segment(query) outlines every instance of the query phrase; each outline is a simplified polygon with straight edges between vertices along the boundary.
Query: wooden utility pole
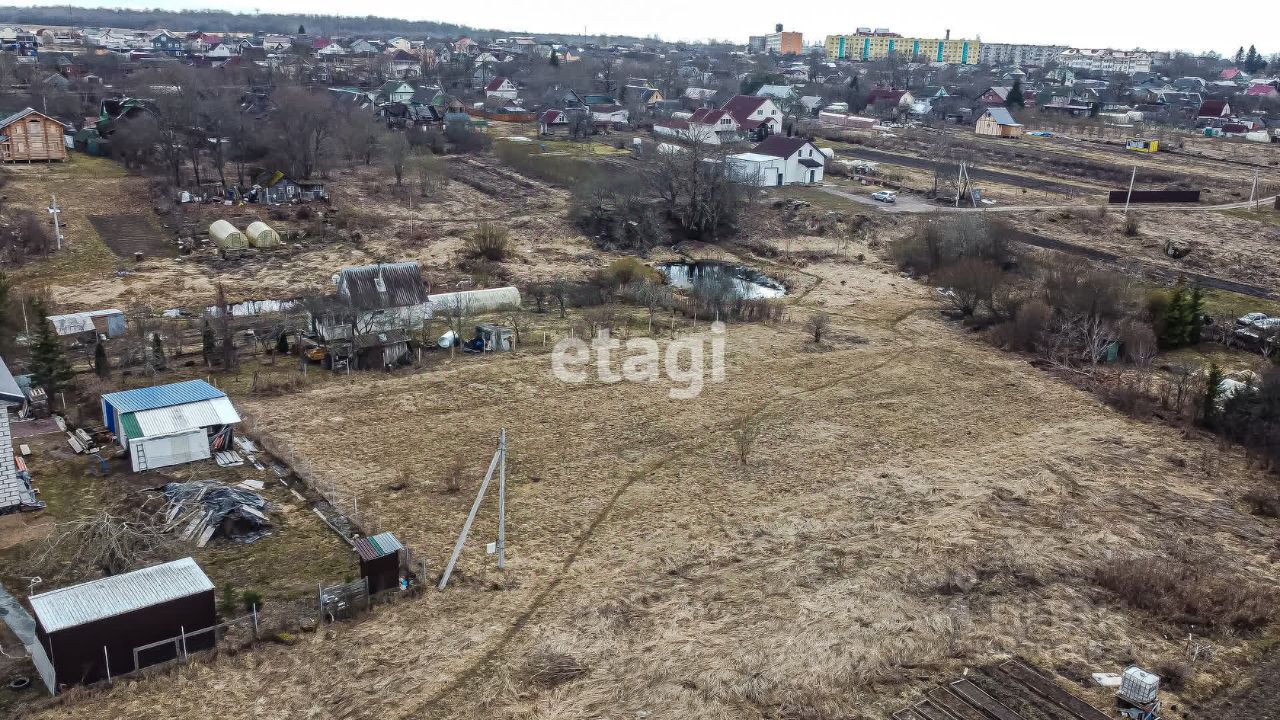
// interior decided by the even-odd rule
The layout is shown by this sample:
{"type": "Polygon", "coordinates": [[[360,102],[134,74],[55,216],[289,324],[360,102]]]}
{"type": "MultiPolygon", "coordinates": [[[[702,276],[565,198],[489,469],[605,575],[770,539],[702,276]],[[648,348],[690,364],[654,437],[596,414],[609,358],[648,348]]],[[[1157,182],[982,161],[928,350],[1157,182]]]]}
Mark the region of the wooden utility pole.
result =
{"type": "Polygon", "coordinates": [[[1123,215],[1127,218],[1127,214],[1129,210],[1130,202],[1136,178],[1136,165],[1134,165],[1129,188],[1126,198],[1125,206],[1123,215]]]}

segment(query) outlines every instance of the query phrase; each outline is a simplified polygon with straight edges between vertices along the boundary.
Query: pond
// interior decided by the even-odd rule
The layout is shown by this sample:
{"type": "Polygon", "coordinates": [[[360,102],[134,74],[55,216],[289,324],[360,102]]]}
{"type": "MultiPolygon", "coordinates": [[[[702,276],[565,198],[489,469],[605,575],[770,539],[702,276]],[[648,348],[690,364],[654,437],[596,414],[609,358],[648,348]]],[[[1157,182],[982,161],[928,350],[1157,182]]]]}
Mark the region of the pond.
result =
{"type": "Polygon", "coordinates": [[[754,299],[779,298],[785,296],[786,289],[783,283],[751,267],[715,261],[689,261],[657,264],[656,269],[664,275],[672,286],[681,289],[691,289],[697,282],[714,282],[726,277],[732,280],[743,298],[754,299]]]}

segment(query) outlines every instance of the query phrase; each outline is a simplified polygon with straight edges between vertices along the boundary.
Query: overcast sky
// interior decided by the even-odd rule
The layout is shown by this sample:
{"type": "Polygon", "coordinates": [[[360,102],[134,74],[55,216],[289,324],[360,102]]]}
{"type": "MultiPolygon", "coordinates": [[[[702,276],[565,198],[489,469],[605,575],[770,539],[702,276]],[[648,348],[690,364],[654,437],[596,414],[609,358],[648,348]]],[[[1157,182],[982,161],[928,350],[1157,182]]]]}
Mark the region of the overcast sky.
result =
{"type": "MultiPolygon", "coordinates": [[[[769,33],[776,22],[804,33],[806,43],[819,42],[827,34],[852,33],[856,27],[885,27],[904,35],[940,38],[949,27],[953,37],[978,37],[989,42],[1062,44],[1080,47],[1141,48],[1234,54],[1236,47],[1254,45],[1267,56],[1280,51],[1280,2],[1268,0],[1227,11],[1224,6],[1148,0],[1079,0],[1057,3],[991,3],[926,0],[871,3],[843,0],[698,2],[694,0],[491,0],[432,3],[404,0],[376,0],[359,4],[344,0],[277,0],[272,4],[257,0],[127,0],[89,1],[85,5],[117,7],[214,8],[221,10],[381,15],[541,33],[567,32],[597,34],[657,35],[668,40],[724,39],[744,43],[748,35],[769,33]]],[[[67,0],[16,0],[19,5],[67,4],[67,0]]]]}

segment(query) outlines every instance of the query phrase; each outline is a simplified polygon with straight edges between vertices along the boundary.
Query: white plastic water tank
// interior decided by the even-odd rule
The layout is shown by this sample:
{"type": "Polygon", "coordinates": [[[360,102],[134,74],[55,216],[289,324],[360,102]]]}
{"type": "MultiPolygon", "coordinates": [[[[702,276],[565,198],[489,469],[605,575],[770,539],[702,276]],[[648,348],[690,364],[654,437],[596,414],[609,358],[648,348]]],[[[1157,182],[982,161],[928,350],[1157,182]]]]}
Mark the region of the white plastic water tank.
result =
{"type": "Polygon", "coordinates": [[[1136,666],[1130,666],[1123,672],[1118,696],[1122,699],[1138,705],[1145,705],[1156,701],[1159,689],[1159,677],[1136,666]]]}

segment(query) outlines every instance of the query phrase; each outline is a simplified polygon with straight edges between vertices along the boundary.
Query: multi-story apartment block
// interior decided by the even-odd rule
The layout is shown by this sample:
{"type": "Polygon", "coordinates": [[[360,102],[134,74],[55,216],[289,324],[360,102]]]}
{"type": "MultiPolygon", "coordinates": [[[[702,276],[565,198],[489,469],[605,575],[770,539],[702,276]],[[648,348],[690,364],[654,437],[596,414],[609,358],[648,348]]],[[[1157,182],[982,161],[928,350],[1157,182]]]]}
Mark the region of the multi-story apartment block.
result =
{"type": "Polygon", "coordinates": [[[1044,66],[1051,62],[1056,62],[1060,54],[1070,48],[1066,46],[1021,44],[991,43],[983,42],[979,51],[979,63],[986,65],[1019,65],[1044,66]]]}
{"type": "Polygon", "coordinates": [[[943,39],[905,37],[884,29],[859,28],[853,35],[828,35],[825,44],[828,59],[877,60],[893,56],[930,63],[975,65],[979,63],[981,43],[977,40],[963,39],[951,39],[949,29],[943,39]]]}
{"type": "Polygon", "coordinates": [[[1088,49],[1070,48],[1060,53],[1057,59],[1060,65],[1077,70],[1086,70],[1104,73],[1121,73],[1150,72],[1152,67],[1152,54],[1142,51],[1124,51],[1105,49],[1088,49]]]}
{"type": "Polygon", "coordinates": [[[778,55],[803,55],[803,45],[802,32],[784,32],[780,30],[765,36],[766,51],[778,55]]]}

